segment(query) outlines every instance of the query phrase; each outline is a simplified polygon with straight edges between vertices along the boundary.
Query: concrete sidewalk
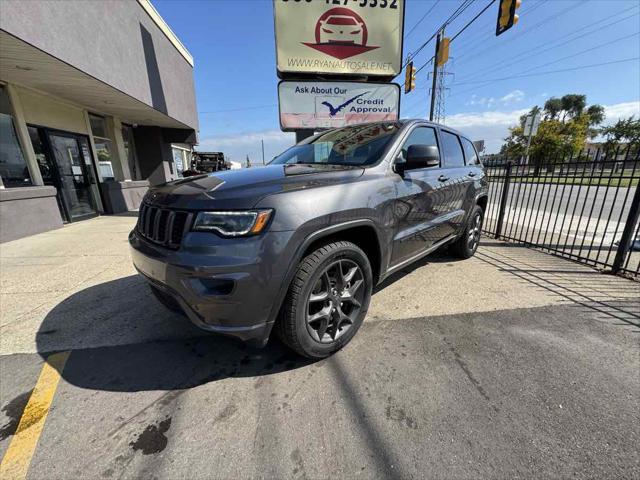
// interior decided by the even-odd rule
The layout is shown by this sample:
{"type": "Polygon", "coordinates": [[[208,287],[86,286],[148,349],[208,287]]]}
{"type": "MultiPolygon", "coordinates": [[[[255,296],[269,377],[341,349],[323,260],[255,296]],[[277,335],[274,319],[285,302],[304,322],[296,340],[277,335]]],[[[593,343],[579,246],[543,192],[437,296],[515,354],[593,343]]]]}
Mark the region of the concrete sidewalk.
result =
{"type": "Polygon", "coordinates": [[[266,478],[391,477],[405,478],[599,477],[636,477],[640,475],[640,376],[640,284],[621,278],[602,275],[592,269],[535,251],[487,240],[472,260],[462,261],[438,253],[392,277],[376,291],[367,320],[351,345],[328,360],[312,363],[293,356],[275,341],[262,350],[252,350],[227,339],[206,335],[158,305],[131,267],[126,238],[136,219],[131,217],[102,217],[0,246],[1,295],[0,300],[0,456],[6,451],[44,360],[53,351],[72,350],[29,470],[29,478],[110,477],[266,478]]]}

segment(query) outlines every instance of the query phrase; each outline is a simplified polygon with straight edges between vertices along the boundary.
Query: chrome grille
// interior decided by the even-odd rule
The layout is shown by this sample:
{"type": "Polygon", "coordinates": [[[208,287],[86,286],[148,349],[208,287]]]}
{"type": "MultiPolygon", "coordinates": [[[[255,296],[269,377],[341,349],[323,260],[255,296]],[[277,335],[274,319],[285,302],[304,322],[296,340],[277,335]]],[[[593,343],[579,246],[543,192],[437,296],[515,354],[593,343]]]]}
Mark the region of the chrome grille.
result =
{"type": "Polygon", "coordinates": [[[143,203],[140,207],[137,228],[138,233],[149,241],[171,248],[178,249],[181,243],[183,236],[190,226],[192,214],[188,212],[168,209],[154,206],[143,203]]]}

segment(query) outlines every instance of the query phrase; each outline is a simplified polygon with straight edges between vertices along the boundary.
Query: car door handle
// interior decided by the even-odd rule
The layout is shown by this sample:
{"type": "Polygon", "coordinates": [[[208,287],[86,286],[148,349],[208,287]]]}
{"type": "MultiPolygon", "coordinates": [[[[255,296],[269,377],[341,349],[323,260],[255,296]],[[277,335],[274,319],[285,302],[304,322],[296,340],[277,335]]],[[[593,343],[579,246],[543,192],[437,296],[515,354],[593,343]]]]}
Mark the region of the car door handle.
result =
{"type": "Polygon", "coordinates": [[[449,180],[449,177],[444,175],[442,175],[438,177],[438,181],[443,182],[447,182],[445,181],[449,180]]]}
{"type": "Polygon", "coordinates": [[[475,177],[477,174],[474,172],[469,172],[468,175],[470,177],[475,177]]]}

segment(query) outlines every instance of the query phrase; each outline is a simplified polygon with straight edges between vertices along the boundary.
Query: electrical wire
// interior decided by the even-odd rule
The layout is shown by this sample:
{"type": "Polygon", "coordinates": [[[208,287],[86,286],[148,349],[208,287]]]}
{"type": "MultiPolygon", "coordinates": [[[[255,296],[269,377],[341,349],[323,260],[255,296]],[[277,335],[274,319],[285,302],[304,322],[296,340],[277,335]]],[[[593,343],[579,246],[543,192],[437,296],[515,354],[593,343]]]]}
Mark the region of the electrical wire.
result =
{"type": "Polygon", "coordinates": [[[470,89],[464,90],[451,96],[456,96],[485,87],[496,82],[520,78],[537,76],[541,76],[558,73],[581,70],[603,66],[628,62],[640,60],[640,56],[606,62],[584,65],[562,69],[533,73],[515,75],[499,78],[488,79],[486,85],[476,86],[470,89]]]}
{"type": "MultiPolygon", "coordinates": [[[[461,50],[467,48],[467,46],[477,44],[478,40],[485,36],[487,31],[491,31],[493,36],[493,29],[485,29],[485,27],[489,27],[491,23],[495,23],[495,19],[489,17],[487,22],[480,23],[481,27],[479,31],[475,34],[468,37],[463,40],[463,42],[457,45],[457,49],[461,50]]],[[[539,2],[529,6],[528,8],[524,8],[522,12],[518,14],[521,16],[526,16],[550,0],[540,0],[539,2]]]]}
{"type": "MultiPolygon", "coordinates": [[[[600,26],[568,40],[558,43],[557,42],[598,24],[633,9],[640,7],[639,5],[635,5],[629,8],[593,23],[587,25],[567,34],[561,36],[550,42],[544,42],[544,44],[522,51],[514,55],[514,60],[504,63],[500,63],[500,69],[514,65],[523,61],[527,61],[532,58],[570,43],[581,38],[600,32],[604,29],[639,15],[636,13],[632,14],[604,25],[600,26]],[[538,48],[544,46],[547,48],[538,48]]],[[[484,75],[488,72],[492,71],[496,68],[492,66],[476,72],[470,76],[462,79],[464,81],[474,79],[484,75]]]]}
{"type": "Polygon", "coordinates": [[[421,51],[435,38],[440,31],[452,22],[476,0],[463,0],[463,2],[451,15],[431,36],[430,38],[421,45],[415,51],[410,53],[406,61],[402,66],[401,70],[405,68],[407,64],[411,62],[417,55],[421,51]]]}
{"type": "MultiPolygon", "coordinates": [[[[484,8],[455,35],[451,38],[450,43],[452,43],[455,38],[460,35],[463,31],[480,17],[496,0],[491,0],[484,8]]],[[[434,60],[435,56],[426,62],[422,64],[419,68],[416,69],[416,75],[429,64],[434,60]]],[[[404,82],[403,85],[404,87],[404,82]]]]}
{"type": "Polygon", "coordinates": [[[450,39],[450,43],[451,43],[461,34],[473,23],[490,7],[497,1],[495,0],[491,0],[489,4],[488,4],[470,21],[460,30],[450,39]]]}
{"type": "Polygon", "coordinates": [[[404,39],[408,38],[418,26],[435,8],[440,2],[442,0],[436,0],[435,2],[427,12],[417,21],[409,31],[409,32],[405,34],[404,39]]]}
{"type": "MultiPolygon", "coordinates": [[[[639,31],[632,34],[623,36],[601,44],[596,45],[581,51],[560,58],[549,62],[531,67],[519,73],[524,74],[534,70],[554,64],[562,61],[567,60],[603,47],[611,45],[635,36],[639,35],[640,31],[639,31]]],[[[477,83],[484,83],[496,80],[495,79],[491,80],[485,79],[486,80],[454,82],[451,86],[466,85],[477,83]]]]}
{"type": "Polygon", "coordinates": [[[473,51],[478,49],[472,49],[458,56],[458,60],[467,56],[473,53],[478,57],[482,54],[488,51],[507,47],[511,45],[514,40],[541,27],[546,24],[551,20],[556,19],[574,9],[577,4],[581,4],[581,2],[575,2],[559,12],[549,16],[529,27],[522,30],[518,33],[510,38],[510,41],[499,45],[492,45],[477,52],[473,51]]]}

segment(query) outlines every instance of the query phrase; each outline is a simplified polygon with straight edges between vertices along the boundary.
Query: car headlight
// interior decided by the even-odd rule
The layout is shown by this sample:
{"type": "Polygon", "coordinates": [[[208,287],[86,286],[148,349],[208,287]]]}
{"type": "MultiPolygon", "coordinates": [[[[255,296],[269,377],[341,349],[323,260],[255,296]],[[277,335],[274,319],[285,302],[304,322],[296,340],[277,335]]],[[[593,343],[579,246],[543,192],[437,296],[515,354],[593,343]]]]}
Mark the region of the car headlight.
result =
{"type": "Polygon", "coordinates": [[[193,228],[196,231],[210,231],[218,233],[224,236],[232,237],[252,235],[258,234],[263,231],[267,224],[273,211],[269,209],[267,210],[233,211],[222,211],[198,212],[193,228]]]}

